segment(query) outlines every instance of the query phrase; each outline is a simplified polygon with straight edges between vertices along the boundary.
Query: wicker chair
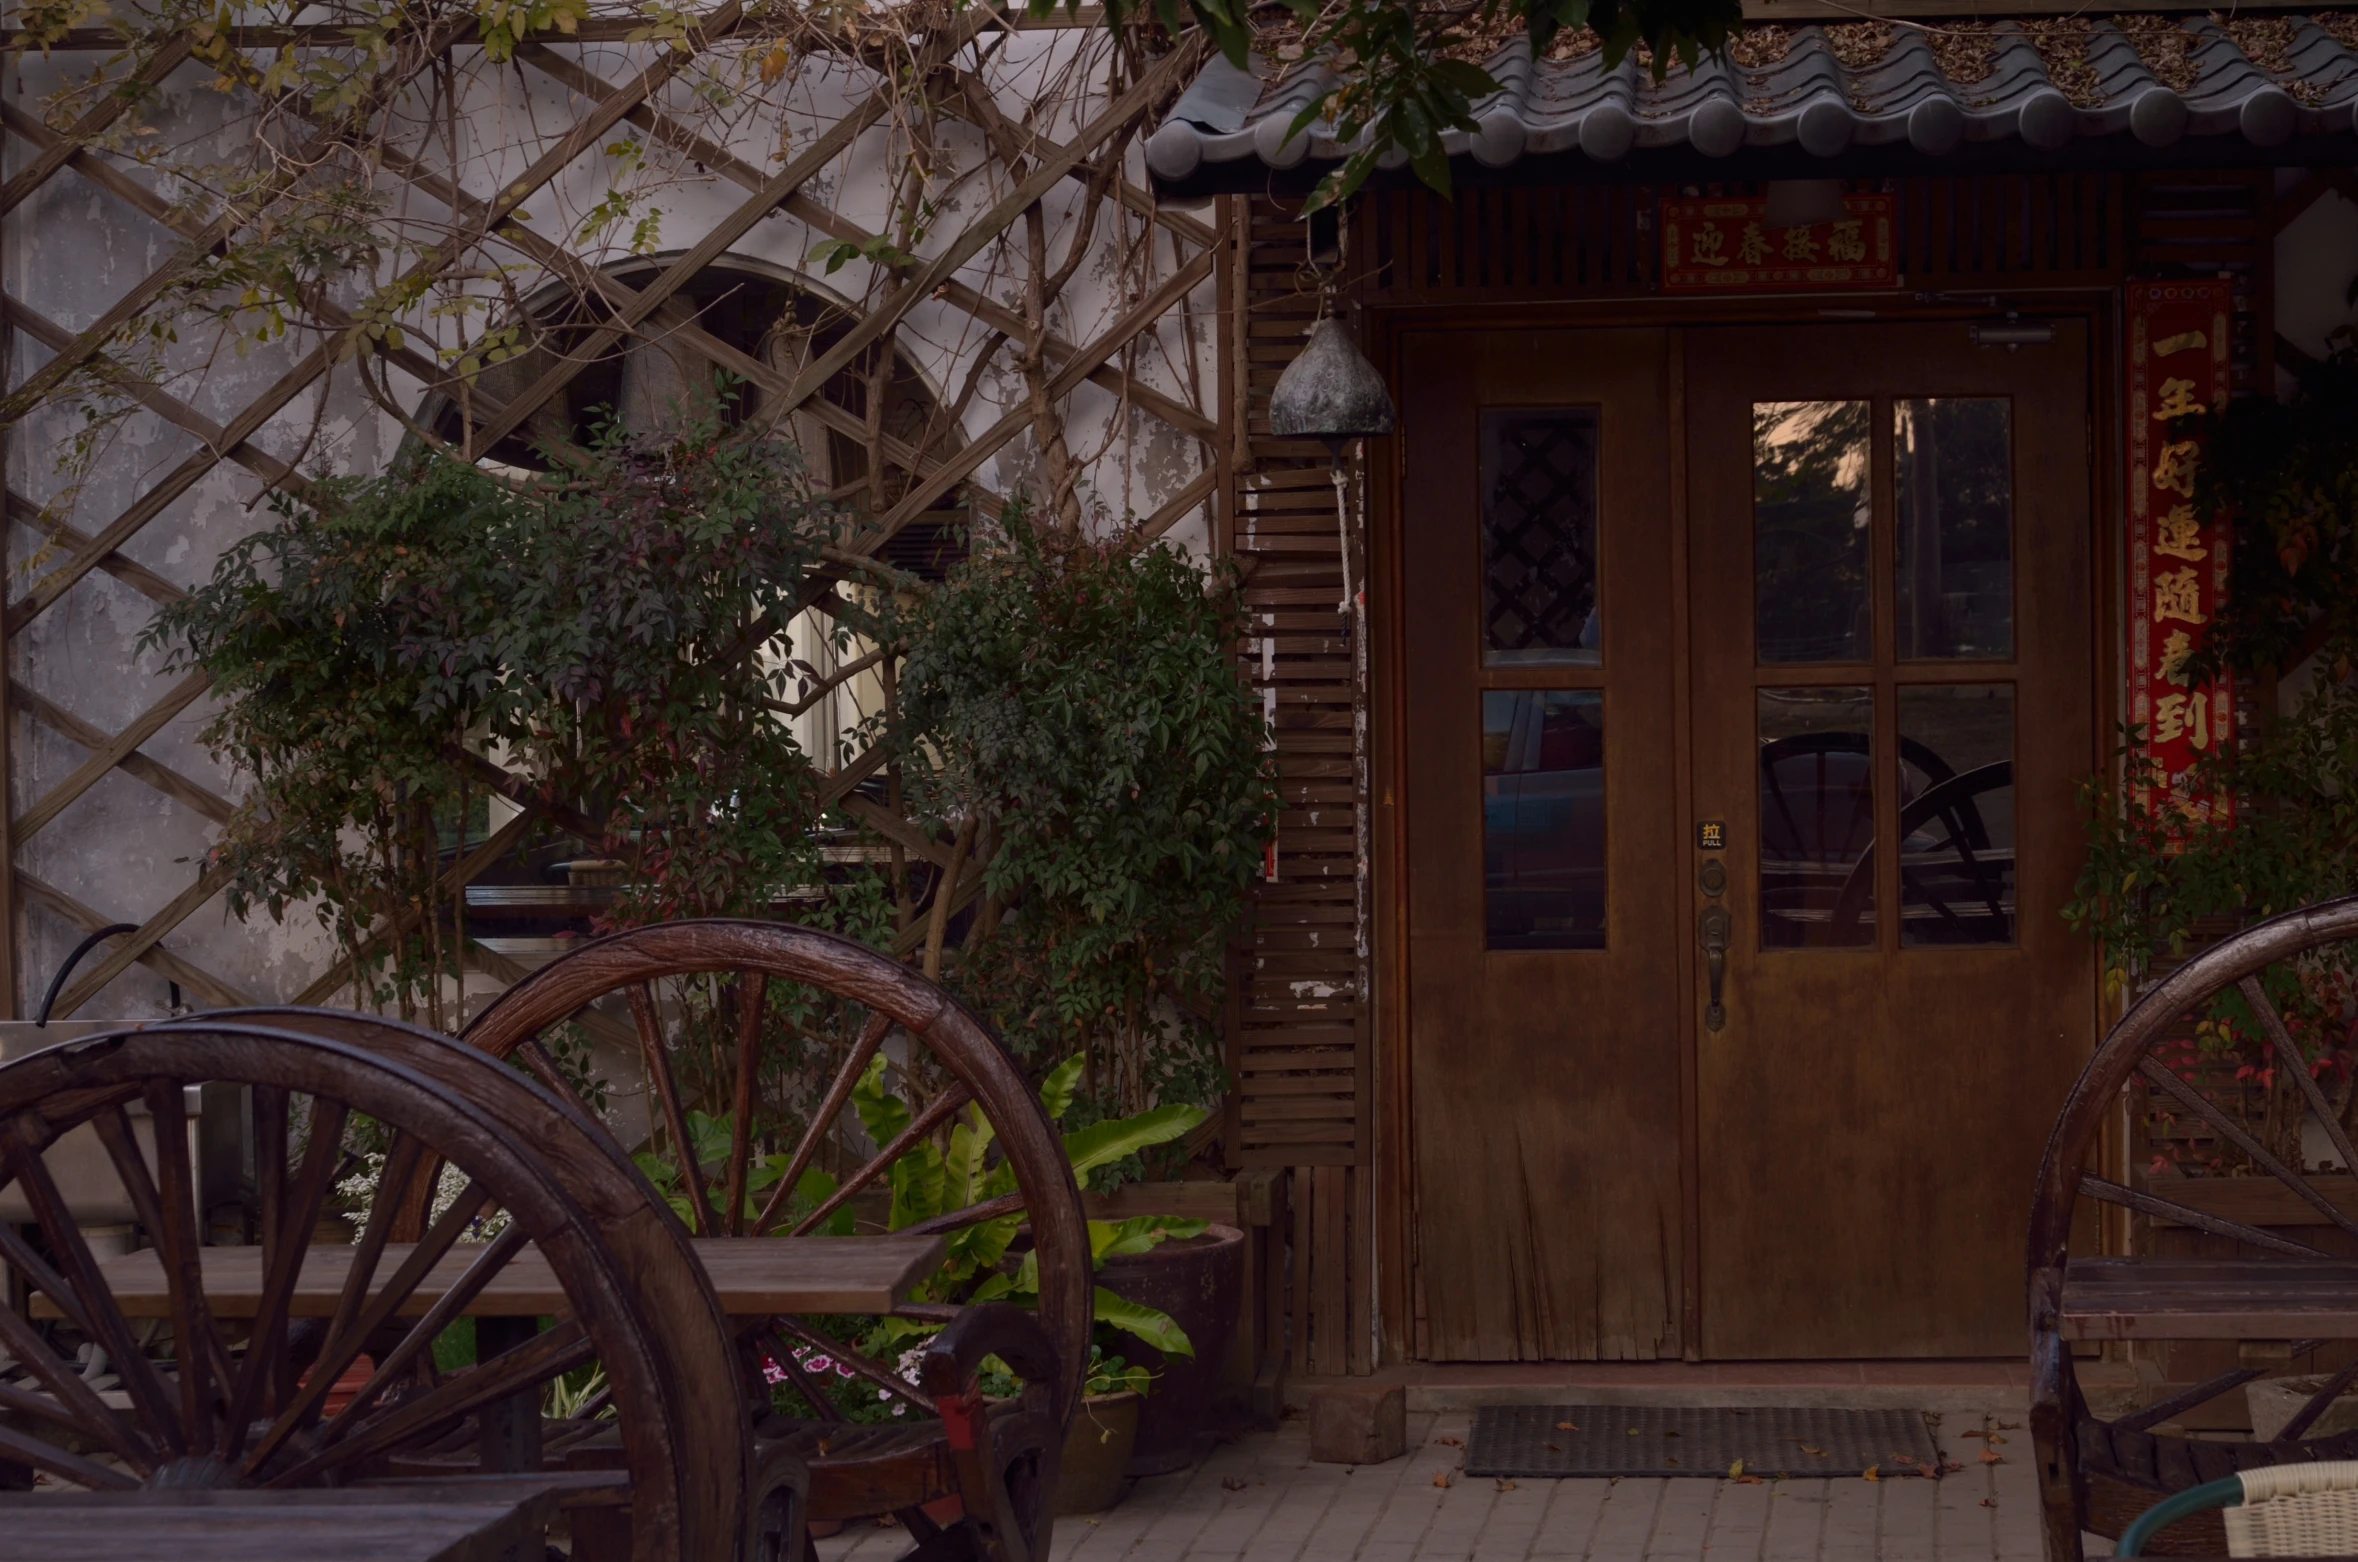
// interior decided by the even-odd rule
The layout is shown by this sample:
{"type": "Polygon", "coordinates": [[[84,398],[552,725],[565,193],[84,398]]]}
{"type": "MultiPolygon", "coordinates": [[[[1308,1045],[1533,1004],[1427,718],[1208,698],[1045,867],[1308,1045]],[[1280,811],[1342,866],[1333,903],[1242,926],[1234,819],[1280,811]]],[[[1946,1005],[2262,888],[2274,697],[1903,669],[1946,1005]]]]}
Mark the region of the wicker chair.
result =
{"type": "Polygon", "coordinates": [[[2123,1532],[2114,1555],[2124,1557],[2141,1556],[2145,1543],[2166,1526],[2199,1511],[2220,1508],[2231,1557],[2321,1557],[2358,1555],[2358,1460],[2282,1464],[2255,1468],[2175,1494],[2147,1510],[2123,1532]]]}

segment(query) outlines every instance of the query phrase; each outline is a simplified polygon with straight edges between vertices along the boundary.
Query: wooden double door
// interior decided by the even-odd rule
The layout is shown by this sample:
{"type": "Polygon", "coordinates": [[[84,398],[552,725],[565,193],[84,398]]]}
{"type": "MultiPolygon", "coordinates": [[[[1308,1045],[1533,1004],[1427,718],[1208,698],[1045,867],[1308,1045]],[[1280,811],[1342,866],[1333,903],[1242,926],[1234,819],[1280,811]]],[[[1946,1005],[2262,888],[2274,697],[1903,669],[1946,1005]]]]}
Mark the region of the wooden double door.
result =
{"type": "Polygon", "coordinates": [[[2010,351],[1973,345],[1963,322],[1412,333],[1402,339],[1404,473],[1388,545],[1397,549],[1399,694],[1417,1352],[1441,1360],[2007,1356],[2023,1349],[2022,1255],[2033,1172],[2054,1112],[2094,1039],[2093,953],[2062,919],[2083,839],[2075,787],[2098,763],[2088,342],[2067,320],[2050,343],[2010,351]]]}

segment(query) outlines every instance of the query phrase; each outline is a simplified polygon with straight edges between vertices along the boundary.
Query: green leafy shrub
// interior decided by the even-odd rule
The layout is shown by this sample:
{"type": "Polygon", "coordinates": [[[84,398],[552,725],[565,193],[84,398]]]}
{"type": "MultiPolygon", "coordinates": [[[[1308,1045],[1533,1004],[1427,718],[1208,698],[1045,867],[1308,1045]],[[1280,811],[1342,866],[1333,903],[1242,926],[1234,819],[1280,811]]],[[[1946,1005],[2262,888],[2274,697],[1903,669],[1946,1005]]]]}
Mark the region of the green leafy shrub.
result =
{"type": "Polygon", "coordinates": [[[1234,573],[1223,563],[1207,574],[1172,547],[1127,548],[1040,526],[1020,507],[1008,507],[942,588],[913,612],[897,710],[903,754],[925,762],[918,795],[940,814],[975,818],[988,848],[985,903],[953,983],[1023,1057],[1036,1063],[1077,1054],[1085,1060],[1085,1097],[1112,1113],[1135,1113],[1162,1099],[1210,1103],[1220,1090],[1215,1012],[1225,943],[1239,922],[1275,816],[1272,771],[1261,710],[1232,660],[1244,627],[1234,573]]]}

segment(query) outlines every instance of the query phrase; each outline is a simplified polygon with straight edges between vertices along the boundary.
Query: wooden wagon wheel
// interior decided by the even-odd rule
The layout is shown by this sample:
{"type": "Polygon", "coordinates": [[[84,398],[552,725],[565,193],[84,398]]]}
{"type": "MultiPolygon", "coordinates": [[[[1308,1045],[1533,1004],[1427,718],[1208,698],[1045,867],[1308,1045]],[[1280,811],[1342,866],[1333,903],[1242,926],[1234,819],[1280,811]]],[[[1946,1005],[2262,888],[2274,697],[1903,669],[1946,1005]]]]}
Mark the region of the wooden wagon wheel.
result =
{"type": "Polygon", "coordinates": [[[444,1038],[379,1021],[281,1010],[268,1023],[207,1017],[69,1042],[0,1068],[0,1182],[18,1182],[38,1220],[41,1246],[0,1226],[0,1251],[59,1316],[46,1327],[0,1308],[0,1340],[48,1391],[0,1390],[0,1454],[90,1488],[334,1485],[395,1470],[466,1435],[469,1423],[594,1360],[603,1370],[628,1477],[607,1495],[626,1509],[635,1562],[702,1562],[741,1554],[752,1470],[745,1404],[720,1314],[683,1240],[662,1241],[662,1215],[643,1187],[597,1152],[587,1131],[529,1147],[479,1103],[546,1094],[444,1038]],[[164,1294],[163,1358],[127,1314],[128,1270],[110,1280],[67,1206],[42,1151],[84,1127],[97,1136],[156,1247],[152,1288],[164,1294]],[[185,1091],[203,1085],[242,1086],[251,1103],[259,1249],[200,1249],[185,1091]],[[438,1370],[433,1343],[529,1245],[565,1302],[555,1325],[474,1366],[438,1370]],[[315,1235],[334,1181],[349,1168],[348,1132],[367,1124],[385,1155],[374,1202],[320,1331],[304,1327],[327,1292],[297,1284],[316,1248],[315,1235]],[[414,1248],[387,1250],[405,1185],[431,1162],[451,1168],[451,1197],[414,1248]],[[77,1338],[106,1351],[121,1376],[127,1403],[111,1406],[84,1382],[67,1342],[77,1338]],[[215,1309],[223,1257],[252,1255],[254,1279],[235,1318],[215,1309]],[[346,1406],[325,1414],[328,1393],[356,1366],[366,1379],[346,1406]],[[133,1113],[143,1107],[156,1150],[151,1167],[133,1113]],[[455,1279],[428,1281],[453,1253],[466,1260],[455,1279]],[[316,1032],[372,1033],[367,1049],[316,1032]]]}
{"type": "MultiPolygon", "coordinates": [[[[2075,1084],[2050,1138],[2034,1196],[2028,1266],[2033,1420],[2050,1557],[2077,1559],[2083,1529],[2110,1536],[2163,1495],[2262,1464],[2358,1457],[2358,1431],[2311,1439],[2304,1434],[2358,1378],[2358,1258],[2358,1200],[2349,1189],[2358,1158],[2349,1130],[2348,1048],[2358,1030],[2358,898],[2352,897],[2264,921],[2190,960],[2137,1002],[2109,1034],[2075,1084]],[[2238,1342],[2281,1342],[2331,1376],[2271,1441],[2197,1439],[2156,1430],[2267,1374],[2242,1362],[2238,1342]],[[2073,1353],[2110,1340],[2194,1355],[2203,1380],[2109,1421],[2091,1411],[2073,1353]],[[2097,1163],[2108,1123],[2131,1132],[2127,1176],[2097,1163]],[[2312,1124],[2342,1172],[2313,1171],[2302,1151],[2304,1123],[2312,1124]],[[2098,1257],[2096,1235],[2106,1220],[2129,1227],[2129,1253],[2098,1257]],[[2170,1167],[2186,1133],[2209,1138],[2191,1176],[2170,1167]],[[2344,1075],[2329,1088],[2313,1071],[2329,1056],[2344,1075]]],[[[2165,1529],[2148,1549],[2153,1554],[2225,1554],[2224,1534],[2215,1513],[2165,1529]]]]}
{"type": "MultiPolygon", "coordinates": [[[[544,1036],[607,999],[621,1000],[655,1099],[657,1141],[698,1236],[810,1234],[879,1183],[913,1149],[979,1112],[1012,1175],[1015,1189],[907,1228],[936,1235],[1021,1219],[1038,1279],[1036,1342],[1008,1332],[1022,1319],[968,1320],[955,1328],[962,1345],[1001,1356],[1028,1378],[1021,1402],[1055,1444],[1020,1491],[998,1493],[997,1513],[965,1515],[988,1531],[980,1548],[993,1555],[1043,1557],[1049,1535],[1053,1458],[1079,1399],[1089,1354],[1093,1282],[1087,1226],[1061,1139],[1020,1069],[982,1025],[934,985],[895,960],[843,938],[782,923],[711,919],[654,925],[598,940],[537,971],[502,994],[469,1025],[462,1039],[496,1056],[517,1058],[554,1088],[566,1088],[544,1036]],[[800,1124],[764,1192],[755,1191],[756,1099],[779,1088],[780,1059],[792,1041],[810,1052],[821,1046],[782,1010],[790,993],[837,1003],[826,1067],[797,1078],[800,1124]],[[697,1020],[727,1066],[706,1106],[730,1123],[727,1145],[710,1161],[697,1152],[691,1101],[676,1063],[697,1020]],[[848,1105],[881,1056],[905,1106],[905,1124],[883,1144],[853,1141],[840,1131],[848,1105]],[[831,1157],[840,1168],[833,1189],[809,1208],[794,1202],[805,1173],[831,1157]]],[[[939,1439],[946,1377],[919,1385],[826,1331],[817,1320],[785,1316],[747,1338],[766,1368],[783,1377],[828,1430],[811,1444],[833,1460],[883,1436],[839,1425],[840,1409],[797,1363],[797,1345],[904,1403],[927,1424],[891,1432],[893,1450],[939,1439]]],[[[857,1482],[836,1478],[814,1458],[814,1514],[824,1517],[857,1506],[857,1482]]],[[[897,1509],[922,1540],[930,1524],[913,1509],[897,1509]]],[[[950,1315],[938,1305],[908,1310],[935,1323],[950,1315]]]]}

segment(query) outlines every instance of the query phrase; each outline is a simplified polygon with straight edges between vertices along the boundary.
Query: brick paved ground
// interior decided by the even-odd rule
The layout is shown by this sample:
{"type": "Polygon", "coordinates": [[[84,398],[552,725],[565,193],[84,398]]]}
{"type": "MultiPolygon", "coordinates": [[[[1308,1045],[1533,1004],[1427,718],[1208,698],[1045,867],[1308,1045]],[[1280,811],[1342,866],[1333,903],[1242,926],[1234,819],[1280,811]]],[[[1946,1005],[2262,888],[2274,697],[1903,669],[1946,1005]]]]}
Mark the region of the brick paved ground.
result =
{"type": "MultiPolygon", "coordinates": [[[[1984,1443],[1959,1435],[1988,1426],[1980,1415],[1946,1415],[1937,1432],[1943,1455],[1967,1468],[1943,1480],[1816,1480],[1753,1485],[1708,1480],[1583,1480],[1502,1482],[1462,1475],[1462,1448],[1439,1440],[1465,1437],[1469,1415],[1411,1416],[1412,1453],[1387,1465],[1358,1468],[1310,1464],[1302,1421],[1224,1447],[1191,1473],[1141,1482],[1119,1507],[1095,1519],[1059,1520],[1053,1562],[1491,1562],[1679,1558],[1921,1562],[2038,1562],[2040,1547],[2027,1431],[2000,1428],[2002,1464],[1980,1463],[1984,1443]]],[[[899,1530],[870,1528],[819,1544],[819,1562],[889,1562],[907,1547],[899,1530]]]]}

